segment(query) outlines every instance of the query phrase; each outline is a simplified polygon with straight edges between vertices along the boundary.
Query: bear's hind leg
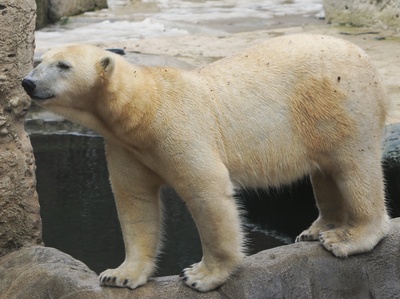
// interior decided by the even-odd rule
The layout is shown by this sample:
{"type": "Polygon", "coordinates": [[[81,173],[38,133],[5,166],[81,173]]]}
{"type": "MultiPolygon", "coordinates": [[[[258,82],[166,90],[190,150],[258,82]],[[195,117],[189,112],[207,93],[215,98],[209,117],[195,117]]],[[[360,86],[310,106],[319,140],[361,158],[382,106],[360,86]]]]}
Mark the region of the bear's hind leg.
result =
{"type": "Polygon", "coordinates": [[[386,211],[384,196],[384,192],[383,177],[380,159],[380,153],[377,142],[376,147],[371,144],[359,151],[355,151],[354,148],[350,151],[343,151],[337,155],[336,163],[333,163],[333,170],[331,174],[336,184],[342,195],[347,214],[346,222],[338,227],[320,232],[319,238],[324,247],[335,255],[341,257],[345,257],[352,254],[367,252],[373,249],[376,244],[386,235],[389,229],[389,218],[386,211]]]}
{"type": "Polygon", "coordinates": [[[345,203],[340,191],[336,184],[336,183],[328,173],[324,173],[320,171],[316,171],[310,175],[311,181],[313,187],[314,195],[319,211],[319,216],[309,228],[301,233],[296,239],[296,242],[305,241],[314,241],[319,240],[319,234],[324,231],[336,228],[342,225],[346,221],[347,213],[345,203]]]}

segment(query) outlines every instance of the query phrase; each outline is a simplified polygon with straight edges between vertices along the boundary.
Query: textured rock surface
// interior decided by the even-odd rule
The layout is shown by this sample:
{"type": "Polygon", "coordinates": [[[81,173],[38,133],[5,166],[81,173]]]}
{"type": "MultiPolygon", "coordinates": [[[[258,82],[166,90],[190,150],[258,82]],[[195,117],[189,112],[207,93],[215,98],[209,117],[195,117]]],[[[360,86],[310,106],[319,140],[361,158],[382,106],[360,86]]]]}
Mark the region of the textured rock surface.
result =
{"type": "Polygon", "coordinates": [[[246,258],[241,269],[224,285],[215,291],[203,294],[192,290],[182,284],[176,276],[163,277],[153,279],[146,285],[135,290],[99,287],[97,275],[80,262],[55,249],[43,247],[24,248],[0,259],[0,294],[5,298],[78,298],[139,298],[143,299],[150,298],[178,299],[182,298],[236,298],[240,299],[251,298],[397,298],[400,293],[400,218],[392,220],[391,233],[372,252],[353,256],[346,259],[338,259],[325,250],[316,242],[304,242],[270,249],[246,258]]]}
{"type": "Polygon", "coordinates": [[[336,23],[347,24],[358,26],[364,26],[400,29],[400,1],[396,0],[323,0],[323,4],[326,18],[327,21],[336,23]]]}
{"type": "Polygon", "coordinates": [[[62,17],[74,15],[82,13],[88,11],[92,11],[95,9],[99,9],[107,7],[107,0],[67,0],[69,1],[61,0],[49,0],[49,8],[48,15],[50,22],[54,22],[58,21],[62,17]]]}
{"type": "Polygon", "coordinates": [[[35,187],[36,181],[34,159],[29,138],[24,129],[24,117],[30,105],[30,101],[23,90],[20,81],[32,68],[34,44],[35,12],[35,0],[18,1],[12,0],[4,0],[0,5],[0,26],[1,30],[0,39],[0,256],[23,246],[41,243],[41,223],[37,193],[35,187]]]}

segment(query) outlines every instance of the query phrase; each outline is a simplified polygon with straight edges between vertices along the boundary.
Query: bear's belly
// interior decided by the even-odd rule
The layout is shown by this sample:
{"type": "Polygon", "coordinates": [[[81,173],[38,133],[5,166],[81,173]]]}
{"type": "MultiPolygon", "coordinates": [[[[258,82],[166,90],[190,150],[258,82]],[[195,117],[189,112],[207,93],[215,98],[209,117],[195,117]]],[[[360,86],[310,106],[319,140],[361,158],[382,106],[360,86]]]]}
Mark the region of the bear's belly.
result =
{"type": "Polygon", "coordinates": [[[271,147],[267,145],[259,148],[247,148],[241,151],[238,149],[234,152],[227,153],[225,164],[228,169],[232,181],[236,186],[253,187],[261,187],[278,186],[290,183],[308,174],[318,167],[316,163],[309,159],[304,151],[299,147],[295,147],[289,144],[285,145],[276,144],[271,147]]]}

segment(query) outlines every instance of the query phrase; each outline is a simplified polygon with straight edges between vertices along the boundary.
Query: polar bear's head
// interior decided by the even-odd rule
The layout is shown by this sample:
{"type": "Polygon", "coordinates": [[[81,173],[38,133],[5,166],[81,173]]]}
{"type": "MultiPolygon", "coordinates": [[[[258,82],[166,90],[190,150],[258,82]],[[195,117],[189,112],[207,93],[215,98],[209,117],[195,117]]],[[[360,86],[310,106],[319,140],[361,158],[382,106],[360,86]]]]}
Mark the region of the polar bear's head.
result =
{"type": "Polygon", "coordinates": [[[74,106],[77,108],[82,108],[80,106],[90,104],[87,102],[92,100],[104,84],[104,80],[110,77],[115,67],[114,54],[89,45],[80,45],[78,46],[70,46],[52,50],[45,53],[42,58],[42,62],[25,77],[22,81],[22,85],[30,97],[41,106],[45,106],[51,109],[54,106],[74,106]]]}

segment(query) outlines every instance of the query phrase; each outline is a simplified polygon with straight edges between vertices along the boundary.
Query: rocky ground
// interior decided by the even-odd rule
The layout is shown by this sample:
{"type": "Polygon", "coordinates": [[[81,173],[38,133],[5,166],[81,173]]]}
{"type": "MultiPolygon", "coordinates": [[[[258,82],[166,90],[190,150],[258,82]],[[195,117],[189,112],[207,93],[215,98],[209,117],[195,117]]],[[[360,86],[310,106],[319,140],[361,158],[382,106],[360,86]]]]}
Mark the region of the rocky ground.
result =
{"type": "Polygon", "coordinates": [[[345,259],[336,258],[316,242],[303,242],[275,248],[258,253],[245,259],[239,271],[233,275],[228,282],[216,290],[206,293],[197,292],[185,286],[177,276],[154,278],[146,285],[135,290],[105,287],[99,287],[97,275],[82,263],[55,249],[46,247],[29,247],[0,258],[0,298],[16,299],[25,298],[61,298],[68,299],[142,298],[162,298],[166,299],[201,298],[207,299],[304,298],[398,298],[400,290],[399,281],[400,277],[399,266],[400,241],[399,237],[400,219],[393,219],[391,223],[391,230],[388,236],[378,244],[372,253],[355,255],[345,259]]]}

